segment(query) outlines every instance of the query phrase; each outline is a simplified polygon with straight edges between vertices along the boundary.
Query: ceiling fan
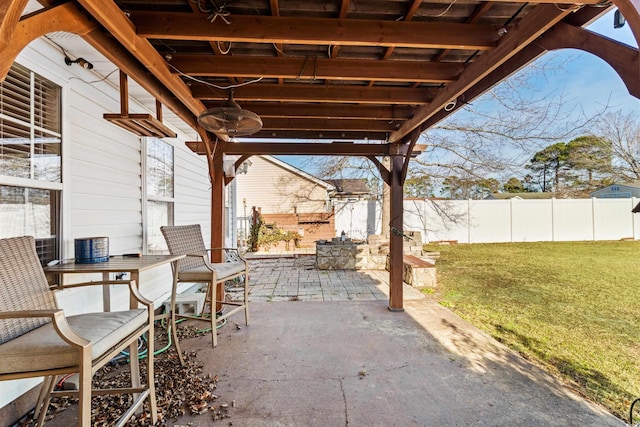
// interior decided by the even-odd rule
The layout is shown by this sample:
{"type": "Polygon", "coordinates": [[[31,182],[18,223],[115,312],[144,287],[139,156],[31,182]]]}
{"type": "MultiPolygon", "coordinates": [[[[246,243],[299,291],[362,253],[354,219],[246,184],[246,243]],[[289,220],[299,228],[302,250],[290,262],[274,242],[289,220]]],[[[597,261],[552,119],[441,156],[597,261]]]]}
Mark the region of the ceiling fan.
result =
{"type": "Polygon", "coordinates": [[[261,130],[263,125],[261,118],[255,113],[251,111],[243,109],[233,100],[233,90],[231,90],[228,98],[222,106],[210,108],[202,112],[198,117],[198,123],[210,132],[232,136],[244,136],[251,135],[261,130]]]}

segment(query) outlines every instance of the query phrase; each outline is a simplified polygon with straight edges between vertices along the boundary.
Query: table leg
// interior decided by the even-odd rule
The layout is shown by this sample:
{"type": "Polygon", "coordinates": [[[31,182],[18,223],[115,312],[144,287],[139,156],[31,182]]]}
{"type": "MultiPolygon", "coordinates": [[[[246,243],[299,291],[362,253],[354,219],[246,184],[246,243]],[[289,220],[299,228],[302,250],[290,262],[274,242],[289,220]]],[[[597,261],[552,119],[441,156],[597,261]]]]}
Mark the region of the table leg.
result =
{"type": "MultiPolygon", "coordinates": [[[[104,285],[102,286],[103,294],[103,311],[106,312],[110,312],[110,285],[104,285]]],[[[103,272],[102,275],[102,280],[104,281],[108,281],[109,279],[109,273],[107,272],[103,272]]]]}

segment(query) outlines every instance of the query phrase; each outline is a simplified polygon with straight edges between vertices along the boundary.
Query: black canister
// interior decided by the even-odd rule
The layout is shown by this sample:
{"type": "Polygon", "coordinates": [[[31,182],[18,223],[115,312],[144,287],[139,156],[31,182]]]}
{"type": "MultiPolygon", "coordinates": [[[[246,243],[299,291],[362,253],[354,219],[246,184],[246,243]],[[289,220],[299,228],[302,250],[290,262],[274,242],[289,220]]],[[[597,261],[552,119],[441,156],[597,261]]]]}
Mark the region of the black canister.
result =
{"type": "Polygon", "coordinates": [[[78,264],[83,264],[105,262],[109,260],[109,242],[108,237],[91,237],[87,238],[79,238],[75,239],[75,262],[78,264]]]}

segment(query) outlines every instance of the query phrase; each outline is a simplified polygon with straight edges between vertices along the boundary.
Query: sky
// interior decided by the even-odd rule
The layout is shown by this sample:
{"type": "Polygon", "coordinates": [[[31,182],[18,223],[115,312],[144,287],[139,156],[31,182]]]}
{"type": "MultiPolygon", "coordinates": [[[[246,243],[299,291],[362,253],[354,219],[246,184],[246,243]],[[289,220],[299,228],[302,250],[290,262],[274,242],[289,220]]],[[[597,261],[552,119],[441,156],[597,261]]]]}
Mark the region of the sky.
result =
{"type": "MultiPolygon", "coordinates": [[[[532,89],[540,93],[549,94],[553,97],[561,97],[573,107],[574,112],[583,111],[586,116],[602,110],[604,105],[613,110],[621,110],[625,112],[636,111],[640,116],[640,100],[630,95],[619,76],[611,67],[598,57],[582,51],[573,49],[565,49],[547,53],[540,60],[563,65],[545,77],[536,74],[532,76],[533,81],[529,82],[532,89]]],[[[586,28],[592,31],[637,48],[637,44],[628,25],[617,29],[613,28],[614,9],[586,28]]],[[[282,160],[311,174],[315,172],[305,156],[278,156],[282,160]]],[[[480,108],[484,98],[480,97],[474,100],[475,108],[480,108]]],[[[565,120],[573,120],[569,115],[565,120]]]]}

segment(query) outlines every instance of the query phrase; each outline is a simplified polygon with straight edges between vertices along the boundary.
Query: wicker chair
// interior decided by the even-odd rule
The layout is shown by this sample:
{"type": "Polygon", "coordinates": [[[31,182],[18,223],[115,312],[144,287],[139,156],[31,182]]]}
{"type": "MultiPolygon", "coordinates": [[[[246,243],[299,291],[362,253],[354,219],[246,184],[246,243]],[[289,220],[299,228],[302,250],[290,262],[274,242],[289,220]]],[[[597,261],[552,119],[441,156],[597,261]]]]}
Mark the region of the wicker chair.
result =
{"type": "Polygon", "coordinates": [[[240,310],[244,310],[245,324],[249,324],[248,297],[248,265],[235,248],[206,249],[199,224],[179,226],[164,226],[160,228],[172,255],[187,255],[177,262],[177,266],[173,272],[174,279],[172,291],[171,306],[171,318],[174,341],[182,362],[182,356],[177,338],[175,324],[176,318],[188,318],[207,321],[211,323],[212,333],[212,347],[217,345],[216,325],[240,310]],[[178,282],[199,283],[207,283],[207,289],[205,301],[202,312],[197,316],[176,313],[175,305],[178,282]],[[216,301],[216,286],[223,286],[226,281],[242,277],[244,292],[243,302],[216,301]],[[221,263],[210,263],[209,258],[209,253],[216,250],[223,251],[226,261],[221,263]],[[216,317],[216,304],[236,306],[233,309],[216,317]],[[210,305],[210,318],[203,316],[207,305],[210,305]]]}
{"type": "Polygon", "coordinates": [[[156,397],[154,388],[153,357],[147,357],[146,385],[141,387],[138,357],[138,338],[147,333],[150,338],[148,342],[148,354],[153,354],[153,303],[142,298],[133,282],[105,281],[59,286],[64,288],[94,285],[129,285],[131,294],[145,307],[116,312],[106,312],[82,314],[66,317],[62,309],[58,309],[38,258],[33,237],[0,238],[0,380],[7,380],[36,377],[45,377],[34,415],[38,420],[38,425],[42,425],[52,395],[63,394],[74,394],[79,397],[78,412],[78,426],[91,426],[92,375],[128,346],[130,351],[132,387],[108,390],[100,390],[100,394],[134,394],[133,404],[121,417],[117,425],[123,425],[147,398],[153,422],[157,421],[156,397]],[[54,391],[55,378],[58,374],[79,373],[79,390],[75,392],[54,391]]]}

